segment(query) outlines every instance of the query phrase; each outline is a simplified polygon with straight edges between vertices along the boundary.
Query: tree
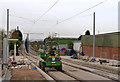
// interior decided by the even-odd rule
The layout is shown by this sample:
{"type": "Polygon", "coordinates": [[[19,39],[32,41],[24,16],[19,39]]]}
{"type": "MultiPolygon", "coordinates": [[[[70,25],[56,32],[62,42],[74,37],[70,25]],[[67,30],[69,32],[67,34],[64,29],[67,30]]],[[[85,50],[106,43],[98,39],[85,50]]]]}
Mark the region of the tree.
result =
{"type": "Polygon", "coordinates": [[[11,37],[9,38],[13,39],[17,39],[18,38],[19,41],[22,41],[22,34],[20,30],[16,30],[16,29],[11,33],[11,37]],[[18,33],[18,37],[17,38],[17,33],[18,33]]]}
{"type": "Polygon", "coordinates": [[[0,57],[2,57],[3,49],[3,39],[7,37],[7,36],[4,29],[0,29],[0,57]]]}
{"type": "Polygon", "coordinates": [[[0,29],[0,34],[3,41],[3,38],[7,37],[7,36],[4,29],[0,29]]]}
{"type": "Polygon", "coordinates": [[[51,41],[51,37],[49,36],[45,38],[44,41],[44,42],[51,41]]]}
{"type": "MultiPolygon", "coordinates": [[[[18,46],[19,48],[22,43],[22,37],[23,37],[21,32],[22,31],[18,30],[14,29],[16,30],[12,30],[10,37],[12,39],[18,39],[18,46]],[[17,35],[18,32],[18,37],[17,35]]],[[[10,51],[11,50],[15,49],[14,48],[14,43],[17,43],[15,41],[10,41],[9,44],[10,51]]]]}
{"type": "Polygon", "coordinates": [[[88,29],[85,33],[85,35],[90,35],[90,31],[88,29]]]}
{"type": "Polygon", "coordinates": [[[69,49],[73,49],[73,42],[72,41],[68,43],[68,47],[69,49]]]}
{"type": "Polygon", "coordinates": [[[81,34],[78,39],[79,40],[81,40],[82,36],[81,34]]]}

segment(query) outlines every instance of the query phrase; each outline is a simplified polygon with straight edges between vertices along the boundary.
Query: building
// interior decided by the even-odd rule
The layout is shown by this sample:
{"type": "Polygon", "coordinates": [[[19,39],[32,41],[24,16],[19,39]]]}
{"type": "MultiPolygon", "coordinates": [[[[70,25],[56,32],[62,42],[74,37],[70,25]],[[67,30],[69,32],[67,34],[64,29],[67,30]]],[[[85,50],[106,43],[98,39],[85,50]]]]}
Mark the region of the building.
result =
{"type": "Polygon", "coordinates": [[[74,41],[73,44],[73,49],[78,52],[81,52],[81,41],[74,41]]]}
{"type": "MultiPolygon", "coordinates": [[[[119,59],[120,61],[120,37],[119,39],[120,35],[120,32],[113,32],[115,33],[100,34],[95,36],[95,57],[101,58],[112,59],[118,60],[119,59]]],[[[85,55],[92,56],[93,56],[93,36],[91,35],[83,35],[82,38],[81,43],[82,41],[82,51],[83,51],[85,55]]]]}

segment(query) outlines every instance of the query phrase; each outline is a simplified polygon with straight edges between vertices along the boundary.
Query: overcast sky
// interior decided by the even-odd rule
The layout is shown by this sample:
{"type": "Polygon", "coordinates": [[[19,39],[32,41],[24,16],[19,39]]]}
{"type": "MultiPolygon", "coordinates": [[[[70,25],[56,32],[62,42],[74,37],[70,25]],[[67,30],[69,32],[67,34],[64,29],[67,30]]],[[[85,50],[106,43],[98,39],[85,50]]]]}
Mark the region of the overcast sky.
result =
{"type": "Polygon", "coordinates": [[[84,34],[86,30],[90,30],[91,35],[92,34],[93,22],[93,13],[96,12],[96,34],[108,33],[113,32],[117,32],[118,30],[118,4],[119,0],[0,0],[0,28],[4,28],[6,31],[6,12],[8,8],[10,11],[10,30],[13,29],[15,29],[18,25],[23,33],[44,33],[44,35],[30,35],[30,39],[40,39],[45,37],[52,33],[57,33],[62,37],[79,37],[79,35],[84,34]],[[82,12],[100,3],[102,2],[104,2],[103,3],[83,13],[80,12],[82,12]],[[82,13],[80,15],[74,16],[74,15],[79,14],[77,13],[82,13]],[[65,20],[68,18],[71,18],[70,19],[69,20],[65,20]],[[71,16],[73,16],[75,17],[72,18],[69,17],[73,17],[71,16]]]}

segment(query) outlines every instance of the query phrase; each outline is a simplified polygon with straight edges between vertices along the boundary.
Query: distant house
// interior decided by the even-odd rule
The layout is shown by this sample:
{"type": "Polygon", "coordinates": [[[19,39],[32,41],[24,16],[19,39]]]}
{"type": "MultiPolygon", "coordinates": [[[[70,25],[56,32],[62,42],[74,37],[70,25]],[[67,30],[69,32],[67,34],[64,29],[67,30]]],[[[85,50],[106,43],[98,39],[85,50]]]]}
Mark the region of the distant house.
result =
{"type": "MultiPolygon", "coordinates": [[[[120,44],[119,41],[120,43],[120,38],[117,37],[120,37],[120,32],[115,32],[113,33],[109,33],[103,34],[95,35],[95,57],[101,58],[112,59],[118,60],[119,59],[120,61],[120,51],[119,53],[120,48],[120,44]]],[[[82,38],[81,43],[82,41],[82,51],[83,51],[85,55],[92,56],[93,56],[93,36],[91,35],[87,36],[89,35],[83,35],[82,38]]]]}
{"type": "Polygon", "coordinates": [[[81,52],[81,41],[74,41],[73,44],[73,49],[78,52],[81,52]]]}

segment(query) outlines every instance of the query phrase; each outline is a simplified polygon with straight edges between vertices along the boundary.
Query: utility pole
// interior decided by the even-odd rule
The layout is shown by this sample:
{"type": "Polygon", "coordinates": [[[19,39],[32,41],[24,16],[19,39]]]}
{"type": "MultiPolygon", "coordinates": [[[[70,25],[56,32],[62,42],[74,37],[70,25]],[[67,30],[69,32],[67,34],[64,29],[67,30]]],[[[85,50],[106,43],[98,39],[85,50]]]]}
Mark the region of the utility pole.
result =
{"type": "Polygon", "coordinates": [[[95,60],[95,13],[94,11],[93,18],[93,57],[95,60]]]}
{"type": "Polygon", "coordinates": [[[9,9],[7,9],[7,40],[9,37],[9,9]]]}
{"type": "Polygon", "coordinates": [[[9,51],[9,45],[8,41],[9,37],[9,9],[7,9],[7,42],[6,40],[7,44],[7,53],[6,60],[8,64],[9,51]]]}

